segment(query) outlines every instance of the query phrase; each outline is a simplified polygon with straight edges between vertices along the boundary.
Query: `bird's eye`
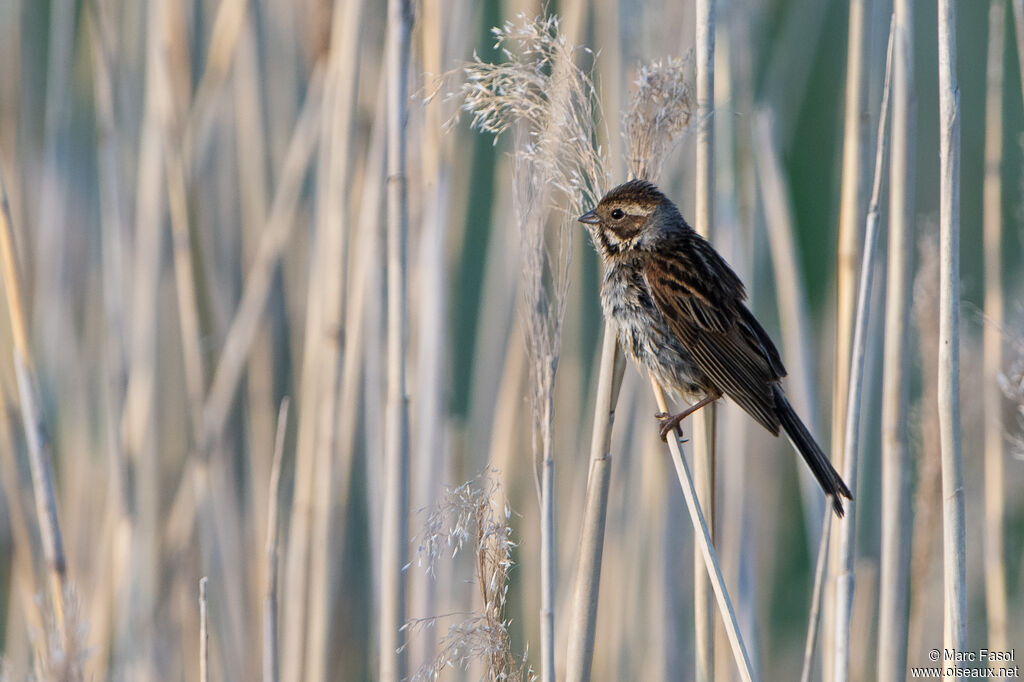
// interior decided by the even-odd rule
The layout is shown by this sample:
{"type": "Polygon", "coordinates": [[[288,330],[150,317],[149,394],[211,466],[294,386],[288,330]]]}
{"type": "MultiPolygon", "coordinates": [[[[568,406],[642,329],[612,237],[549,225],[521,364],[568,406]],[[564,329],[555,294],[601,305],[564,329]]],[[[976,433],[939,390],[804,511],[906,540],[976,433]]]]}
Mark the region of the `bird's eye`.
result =
{"type": "Polygon", "coordinates": [[[610,215],[613,219],[618,220],[622,219],[625,214],[623,210],[618,208],[611,211],[610,215]]]}

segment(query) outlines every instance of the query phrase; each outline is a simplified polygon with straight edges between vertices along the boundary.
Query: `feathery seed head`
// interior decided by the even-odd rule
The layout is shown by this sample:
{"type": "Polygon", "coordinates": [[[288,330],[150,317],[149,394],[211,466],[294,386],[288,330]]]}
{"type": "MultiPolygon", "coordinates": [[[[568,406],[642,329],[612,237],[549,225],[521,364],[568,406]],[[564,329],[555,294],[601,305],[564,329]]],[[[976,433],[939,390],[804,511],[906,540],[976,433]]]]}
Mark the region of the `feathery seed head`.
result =
{"type": "Polygon", "coordinates": [[[653,180],[659,177],[665,159],[676,143],[680,134],[690,126],[694,113],[694,103],[688,77],[690,59],[670,58],[661,61],[655,61],[640,68],[636,82],[637,88],[632,97],[628,111],[624,118],[623,124],[629,157],[629,171],[637,178],[653,180]]]}

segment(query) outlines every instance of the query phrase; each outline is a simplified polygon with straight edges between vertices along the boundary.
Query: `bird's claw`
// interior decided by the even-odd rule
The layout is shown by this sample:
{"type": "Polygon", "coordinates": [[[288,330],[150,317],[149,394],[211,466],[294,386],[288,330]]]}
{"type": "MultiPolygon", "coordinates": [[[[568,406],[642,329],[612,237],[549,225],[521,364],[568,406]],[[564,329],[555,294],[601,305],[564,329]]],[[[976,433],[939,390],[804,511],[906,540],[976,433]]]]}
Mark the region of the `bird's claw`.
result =
{"type": "MultiPolygon", "coordinates": [[[[659,412],[654,416],[659,422],[661,426],[659,431],[661,440],[667,443],[668,434],[674,430],[682,440],[683,436],[683,432],[680,424],[684,415],[671,415],[665,412],[659,412]]],[[[683,440],[684,443],[688,441],[683,440]]]]}

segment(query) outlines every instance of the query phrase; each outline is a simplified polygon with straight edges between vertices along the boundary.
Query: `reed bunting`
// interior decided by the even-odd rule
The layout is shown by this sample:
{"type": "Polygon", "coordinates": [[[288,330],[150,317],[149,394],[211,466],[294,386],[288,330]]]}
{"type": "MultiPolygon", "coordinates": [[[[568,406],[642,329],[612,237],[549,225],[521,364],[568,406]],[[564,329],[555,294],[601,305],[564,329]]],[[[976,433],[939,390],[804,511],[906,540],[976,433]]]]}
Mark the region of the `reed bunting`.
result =
{"type": "Polygon", "coordinates": [[[673,202],[648,181],[634,179],[609,191],[593,210],[578,218],[592,232],[604,266],[601,299],[605,316],[615,324],[621,346],[662,385],[693,404],[676,415],[659,414],[662,440],[687,416],[724,396],[739,404],[756,421],[777,437],[783,429],[804,459],[826,494],[831,496],[835,513],[841,518],[845,512],[841,498],[853,499],[851,492],[787,400],[779,382],[787,374],[775,345],[744,303],[747,296],[742,282],[716,250],[688,225],[673,202]]]}

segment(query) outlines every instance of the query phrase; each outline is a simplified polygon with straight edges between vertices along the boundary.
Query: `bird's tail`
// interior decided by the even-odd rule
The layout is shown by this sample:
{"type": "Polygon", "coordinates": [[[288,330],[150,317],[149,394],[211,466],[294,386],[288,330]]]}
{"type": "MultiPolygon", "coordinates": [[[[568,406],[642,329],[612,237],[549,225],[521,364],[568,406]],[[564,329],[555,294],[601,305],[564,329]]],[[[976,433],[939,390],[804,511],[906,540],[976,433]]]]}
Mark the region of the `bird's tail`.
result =
{"type": "Polygon", "coordinates": [[[844,517],[844,508],[841,498],[853,499],[852,493],[800,419],[780,389],[775,387],[776,411],[782,426],[794,447],[799,451],[825,493],[831,497],[834,511],[838,517],[844,517]]]}

